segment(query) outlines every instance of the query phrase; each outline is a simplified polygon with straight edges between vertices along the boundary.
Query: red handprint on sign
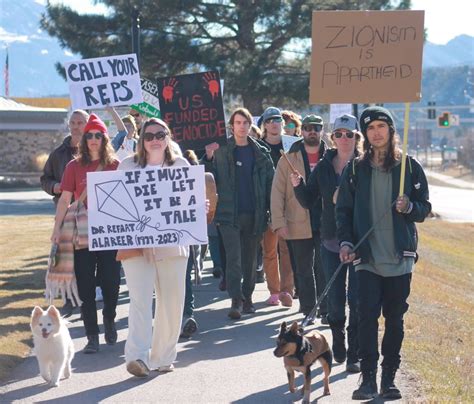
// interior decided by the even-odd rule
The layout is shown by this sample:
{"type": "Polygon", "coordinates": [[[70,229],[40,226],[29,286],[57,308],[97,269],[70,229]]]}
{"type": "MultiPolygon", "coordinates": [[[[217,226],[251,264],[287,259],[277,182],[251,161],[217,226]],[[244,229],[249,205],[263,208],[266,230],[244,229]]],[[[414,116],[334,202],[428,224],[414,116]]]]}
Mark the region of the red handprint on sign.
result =
{"type": "Polygon", "coordinates": [[[208,86],[208,91],[209,91],[211,95],[213,100],[219,95],[219,82],[215,73],[210,72],[206,72],[203,78],[206,82],[208,86]]]}
{"type": "Polygon", "coordinates": [[[167,84],[166,81],[163,82],[164,86],[162,92],[163,98],[166,104],[167,103],[171,103],[173,99],[174,93],[175,88],[178,83],[176,79],[175,78],[171,78],[167,84]]]}

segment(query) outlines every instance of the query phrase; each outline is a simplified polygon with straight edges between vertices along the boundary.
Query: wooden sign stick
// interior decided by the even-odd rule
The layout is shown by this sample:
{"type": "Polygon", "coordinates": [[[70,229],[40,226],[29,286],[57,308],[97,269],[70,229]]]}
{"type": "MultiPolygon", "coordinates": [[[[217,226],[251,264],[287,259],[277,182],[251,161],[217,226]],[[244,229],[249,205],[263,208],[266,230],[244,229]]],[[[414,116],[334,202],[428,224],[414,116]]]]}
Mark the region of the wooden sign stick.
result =
{"type": "Polygon", "coordinates": [[[407,149],[408,137],[409,121],[410,103],[405,103],[405,109],[404,128],[404,132],[403,145],[401,165],[401,174],[400,181],[399,196],[402,196],[404,193],[404,185],[405,179],[406,163],[407,149]]]}
{"type": "Polygon", "coordinates": [[[297,174],[298,172],[291,163],[288,158],[284,150],[280,150],[280,152],[282,156],[286,161],[293,173],[297,174]]]}

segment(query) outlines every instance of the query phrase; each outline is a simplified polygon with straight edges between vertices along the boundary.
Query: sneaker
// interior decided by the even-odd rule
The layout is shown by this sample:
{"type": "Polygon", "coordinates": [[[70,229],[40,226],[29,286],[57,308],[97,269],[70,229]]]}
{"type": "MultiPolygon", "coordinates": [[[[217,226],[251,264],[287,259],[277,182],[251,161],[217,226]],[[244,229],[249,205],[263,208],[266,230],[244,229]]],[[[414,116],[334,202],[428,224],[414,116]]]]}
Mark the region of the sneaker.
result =
{"type": "Polygon", "coordinates": [[[284,307],[292,307],[293,301],[293,299],[291,295],[287,292],[281,292],[279,295],[279,299],[284,307]]]}
{"type": "Polygon", "coordinates": [[[173,372],[174,370],[174,366],[172,363],[171,365],[167,365],[158,367],[157,370],[159,372],[167,373],[169,372],[173,372]]]}
{"type": "Polygon", "coordinates": [[[246,314],[252,314],[256,312],[255,306],[254,306],[251,298],[246,298],[243,303],[243,307],[242,312],[246,314]]]}
{"type": "Polygon", "coordinates": [[[103,298],[102,291],[101,287],[96,287],[95,296],[96,294],[95,301],[98,302],[103,301],[103,298]]]}
{"type": "Polygon", "coordinates": [[[88,335],[87,338],[88,341],[86,345],[83,350],[84,355],[85,354],[93,354],[98,352],[99,348],[99,339],[98,335],[88,335]]]}
{"type": "Polygon", "coordinates": [[[263,283],[265,282],[265,278],[263,268],[262,270],[256,271],[256,283],[263,283]]]}
{"type": "Polygon", "coordinates": [[[278,306],[280,303],[279,295],[277,294],[271,294],[270,297],[264,302],[268,305],[274,306],[278,306]]]}
{"type": "Polygon", "coordinates": [[[66,299],[66,301],[62,308],[60,309],[60,313],[63,318],[67,318],[71,316],[72,316],[74,307],[73,308],[72,302],[70,299],[66,299]]]}
{"type": "Polygon", "coordinates": [[[352,397],[353,400],[371,400],[377,396],[376,371],[372,370],[373,371],[364,371],[361,375],[362,381],[358,389],[353,392],[352,397]]]}
{"type": "Polygon", "coordinates": [[[104,329],[104,337],[107,344],[108,345],[115,345],[118,337],[116,328],[115,323],[113,319],[108,319],[104,317],[103,319],[104,329]]]}
{"type": "Polygon", "coordinates": [[[361,369],[360,368],[360,362],[356,361],[358,362],[347,362],[346,365],[346,372],[351,373],[360,373],[361,369]]]}
{"type": "Polygon", "coordinates": [[[146,364],[141,360],[139,359],[137,360],[131,361],[127,363],[126,368],[129,373],[137,377],[146,377],[148,376],[150,371],[146,364]]]}
{"type": "Polygon", "coordinates": [[[232,301],[230,310],[228,313],[228,317],[234,320],[237,320],[241,318],[242,302],[243,301],[239,298],[232,298],[232,301]]]}
{"type": "Polygon", "coordinates": [[[382,370],[381,385],[380,390],[380,394],[383,398],[390,399],[401,399],[402,397],[400,390],[395,386],[394,382],[395,376],[397,369],[393,368],[388,368],[384,367],[382,370]]]}
{"type": "Polygon", "coordinates": [[[180,337],[183,338],[190,338],[197,330],[197,323],[193,317],[192,316],[190,317],[184,317],[183,319],[183,323],[181,332],[180,337]]]}
{"type": "Polygon", "coordinates": [[[222,268],[221,268],[217,266],[215,268],[214,266],[212,273],[214,278],[219,278],[221,277],[223,273],[222,268]]]}

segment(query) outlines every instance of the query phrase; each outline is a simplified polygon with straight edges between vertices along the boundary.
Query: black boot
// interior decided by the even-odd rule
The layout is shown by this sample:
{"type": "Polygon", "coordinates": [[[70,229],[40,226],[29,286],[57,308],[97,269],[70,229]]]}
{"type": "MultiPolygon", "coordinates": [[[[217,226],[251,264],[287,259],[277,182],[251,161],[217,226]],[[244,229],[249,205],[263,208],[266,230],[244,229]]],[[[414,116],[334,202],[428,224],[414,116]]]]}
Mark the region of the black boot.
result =
{"type": "Polygon", "coordinates": [[[105,340],[108,345],[114,345],[117,341],[117,331],[115,325],[115,323],[113,319],[109,319],[104,317],[103,319],[104,329],[104,336],[105,340]]]}
{"type": "Polygon", "coordinates": [[[338,363],[343,363],[346,359],[345,333],[344,326],[344,322],[331,323],[331,321],[330,326],[332,333],[332,340],[333,338],[332,347],[334,360],[338,363]]]}
{"type": "Polygon", "coordinates": [[[360,363],[358,357],[358,341],[357,328],[353,326],[349,325],[347,329],[347,341],[348,343],[347,354],[346,371],[350,373],[360,373],[360,363]]]}
{"type": "Polygon", "coordinates": [[[88,335],[87,338],[88,342],[84,348],[82,353],[89,354],[97,353],[99,349],[99,339],[98,335],[88,335]]]}
{"type": "Polygon", "coordinates": [[[382,367],[382,373],[380,390],[380,394],[383,398],[392,399],[399,399],[402,397],[399,389],[395,386],[394,382],[395,376],[397,370],[396,368],[382,367]]]}
{"type": "Polygon", "coordinates": [[[240,298],[232,298],[232,301],[230,311],[228,312],[228,316],[232,319],[237,320],[241,318],[242,304],[242,299],[240,298]]]}
{"type": "Polygon", "coordinates": [[[375,398],[377,395],[376,370],[369,371],[362,371],[362,382],[359,387],[359,388],[354,391],[352,395],[352,400],[369,400],[375,398]]]}

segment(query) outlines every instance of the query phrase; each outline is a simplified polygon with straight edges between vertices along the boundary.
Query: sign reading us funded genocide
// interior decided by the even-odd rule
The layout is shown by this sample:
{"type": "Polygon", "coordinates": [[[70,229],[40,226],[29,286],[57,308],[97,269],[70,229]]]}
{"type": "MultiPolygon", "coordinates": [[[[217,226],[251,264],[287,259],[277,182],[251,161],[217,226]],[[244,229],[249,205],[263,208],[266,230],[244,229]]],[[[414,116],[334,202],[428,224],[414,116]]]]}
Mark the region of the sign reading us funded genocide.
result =
{"type": "Polygon", "coordinates": [[[161,168],[157,167],[133,170],[123,170],[99,172],[92,172],[87,174],[89,250],[103,250],[158,247],[178,245],[191,245],[207,243],[207,227],[205,201],[205,179],[203,166],[185,166],[173,168],[161,168]]]}
{"type": "Polygon", "coordinates": [[[170,127],[173,133],[173,138],[180,146],[182,150],[190,149],[197,150],[203,150],[207,144],[215,142],[222,144],[226,143],[226,128],[219,74],[216,70],[207,72],[175,76],[158,79],[159,96],[161,117],[170,127]]]}
{"type": "Polygon", "coordinates": [[[310,104],[349,103],[404,102],[418,102],[421,97],[422,58],[424,35],[424,11],[344,11],[312,12],[312,51],[310,85],[310,104]]]}
{"type": "Polygon", "coordinates": [[[143,100],[140,81],[140,77],[137,60],[135,54],[86,59],[72,62],[68,62],[64,64],[72,105],[72,109],[99,109],[108,105],[113,106],[127,105],[141,103],[143,100]]]}
{"type": "Polygon", "coordinates": [[[149,80],[141,77],[141,86],[143,98],[143,102],[136,104],[131,105],[131,108],[143,114],[148,117],[153,117],[160,118],[161,116],[160,112],[159,95],[157,84],[156,84],[149,80]]]}

